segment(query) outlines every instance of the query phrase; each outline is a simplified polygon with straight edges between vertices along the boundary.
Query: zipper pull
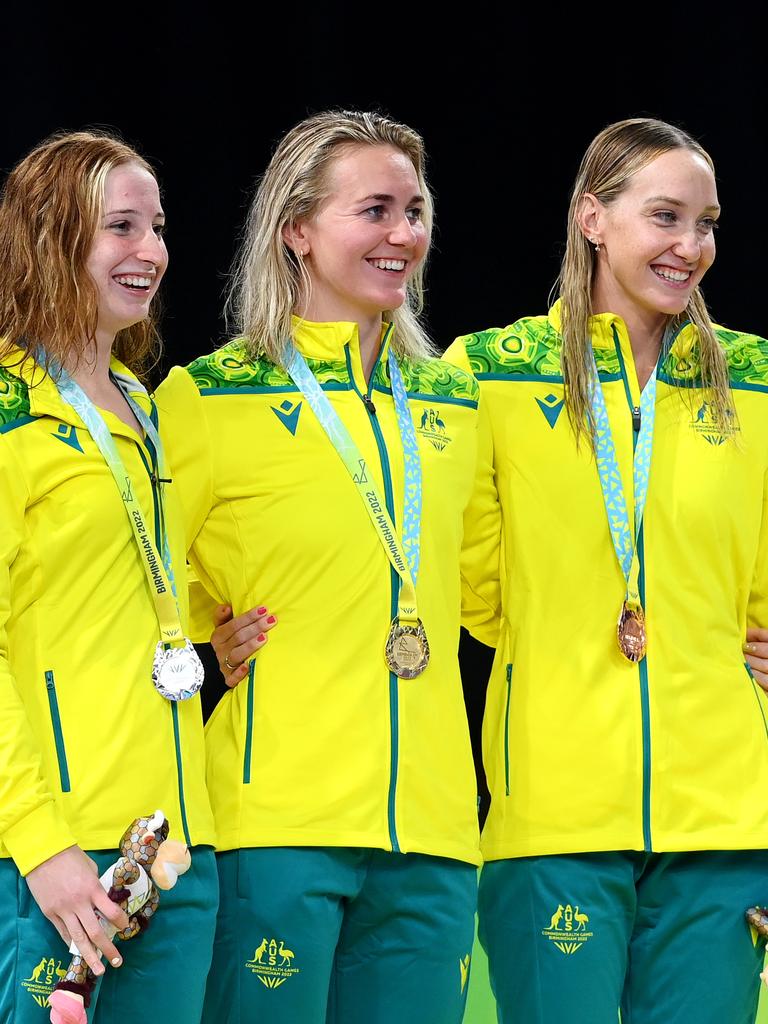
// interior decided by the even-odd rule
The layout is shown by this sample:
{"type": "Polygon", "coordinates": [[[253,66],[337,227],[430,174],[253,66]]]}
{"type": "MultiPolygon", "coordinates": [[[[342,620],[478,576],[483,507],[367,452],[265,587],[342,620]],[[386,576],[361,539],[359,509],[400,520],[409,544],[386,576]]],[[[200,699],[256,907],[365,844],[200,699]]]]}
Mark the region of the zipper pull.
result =
{"type": "Polygon", "coordinates": [[[633,428],[635,432],[639,432],[641,427],[641,410],[639,406],[632,408],[632,422],[633,428]]]}
{"type": "Polygon", "coordinates": [[[363,402],[367,410],[370,415],[376,415],[376,409],[374,404],[370,396],[366,394],[362,396],[363,402]]]}

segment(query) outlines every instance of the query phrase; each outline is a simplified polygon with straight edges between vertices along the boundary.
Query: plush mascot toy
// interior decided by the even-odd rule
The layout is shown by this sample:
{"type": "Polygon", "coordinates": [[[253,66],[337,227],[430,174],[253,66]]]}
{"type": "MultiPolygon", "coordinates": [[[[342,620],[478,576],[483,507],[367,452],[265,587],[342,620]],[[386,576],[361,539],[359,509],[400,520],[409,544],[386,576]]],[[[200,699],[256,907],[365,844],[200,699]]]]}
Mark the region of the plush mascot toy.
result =
{"type": "MultiPolygon", "coordinates": [[[[759,906],[749,907],[745,914],[747,921],[752,929],[759,935],[764,937],[768,937],[768,908],[764,908],[759,906]]],[[[764,983],[768,986],[768,966],[763,971],[760,976],[764,983]]]]}
{"type": "MultiPolygon", "coordinates": [[[[186,844],[167,839],[170,824],[159,809],[153,816],[136,819],[123,835],[120,845],[121,856],[99,879],[110,899],[124,909],[129,919],[129,927],[119,932],[102,919],[102,925],[110,938],[130,939],[146,928],[158,907],[159,899],[158,888],[168,890],[174,886],[178,877],[189,869],[192,862],[186,844]]],[[[55,987],[49,998],[51,1024],[87,1024],[86,1012],[95,984],[95,977],[74,943],[69,949],[73,955],[65,977],[55,987]]]]}

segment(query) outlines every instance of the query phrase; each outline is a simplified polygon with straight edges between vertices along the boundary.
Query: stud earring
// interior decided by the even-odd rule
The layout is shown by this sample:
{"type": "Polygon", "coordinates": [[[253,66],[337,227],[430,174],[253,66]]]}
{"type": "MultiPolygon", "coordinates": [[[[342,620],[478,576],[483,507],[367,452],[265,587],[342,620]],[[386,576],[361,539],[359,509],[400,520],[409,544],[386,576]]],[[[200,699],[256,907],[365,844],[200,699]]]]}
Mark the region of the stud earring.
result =
{"type": "Polygon", "coordinates": [[[601,248],[600,244],[596,239],[592,238],[590,238],[590,242],[595,246],[595,253],[597,254],[599,253],[601,248]]]}

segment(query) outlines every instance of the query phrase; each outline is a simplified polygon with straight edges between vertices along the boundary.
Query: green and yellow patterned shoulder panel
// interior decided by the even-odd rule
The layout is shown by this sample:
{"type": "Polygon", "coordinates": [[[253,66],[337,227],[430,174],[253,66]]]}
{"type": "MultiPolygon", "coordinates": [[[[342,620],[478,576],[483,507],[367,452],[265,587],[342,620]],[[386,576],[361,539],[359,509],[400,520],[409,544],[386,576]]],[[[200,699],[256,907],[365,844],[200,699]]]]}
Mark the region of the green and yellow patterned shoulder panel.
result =
{"type": "Polygon", "coordinates": [[[717,327],[716,333],[725,351],[728,363],[730,379],[734,385],[745,384],[768,385],[768,340],[755,335],[740,333],[717,327]]]}
{"type": "Polygon", "coordinates": [[[0,429],[7,427],[17,421],[28,419],[30,411],[30,403],[27,383],[14,375],[5,367],[0,364],[0,429]]]}
{"type": "MultiPolygon", "coordinates": [[[[755,335],[743,333],[716,326],[715,333],[726,355],[731,383],[734,387],[755,385],[759,387],[768,387],[768,340],[755,335]]],[[[665,358],[662,368],[663,376],[669,383],[693,386],[697,385],[701,379],[700,353],[698,344],[694,344],[682,354],[677,353],[673,347],[665,358]]]]}
{"type": "MultiPolygon", "coordinates": [[[[210,354],[197,359],[187,366],[187,371],[193,379],[199,391],[203,394],[222,390],[267,391],[273,388],[292,389],[296,386],[285,370],[265,357],[251,358],[240,340],[236,339],[210,354]]],[[[345,360],[327,361],[308,358],[307,363],[321,385],[332,384],[349,386],[345,360]]]]}
{"type": "Polygon", "coordinates": [[[464,345],[473,373],[481,379],[491,377],[562,377],[560,358],[561,339],[546,316],[525,317],[504,328],[493,328],[469,334],[459,339],[464,345]]]}
{"type": "MultiPolygon", "coordinates": [[[[479,388],[475,379],[463,370],[437,358],[413,359],[406,357],[399,361],[406,389],[409,394],[416,396],[426,396],[437,399],[477,403],[479,396],[479,388]]],[[[382,383],[387,389],[391,389],[388,361],[382,359],[380,365],[380,376],[382,383]]]]}

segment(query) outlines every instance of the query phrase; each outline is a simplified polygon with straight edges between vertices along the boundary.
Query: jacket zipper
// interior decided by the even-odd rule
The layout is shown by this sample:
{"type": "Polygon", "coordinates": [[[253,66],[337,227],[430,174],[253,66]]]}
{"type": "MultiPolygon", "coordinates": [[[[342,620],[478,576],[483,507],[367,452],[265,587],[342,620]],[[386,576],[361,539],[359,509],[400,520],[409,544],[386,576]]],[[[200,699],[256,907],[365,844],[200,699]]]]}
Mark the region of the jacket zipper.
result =
{"type": "Polygon", "coordinates": [[[510,796],[510,778],[509,755],[509,724],[511,693],[511,684],[512,678],[513,666],[511,663],[506,665],[506,699],[505,722],[504,747],[505,780],[506,792],[506,796],[510,796]]]}
{"type": "Polygon", "coordinates": [[[247,693],[246,700],[246,737],[243,762],[243,784],[250,784],[251,777],[252,741],[254,706],[254,692],[255,684],[254,680],[255,666],[255,660],[252,659],[249,665],[247,693]]]}
{"type": "MultiPolygon", "coordinates": [[[[643,852],[652,852],[651,817],[651,741],[650,718],[649,683],[646,657],[638,663],[638,670],[640,689],[643,756],[642,807],[643,852]]],[[[615,346],[619,362],[628,405],[632,418],[632,438],[634,455],[641,426],[640,407],[633,404],[624,360],[617,332],[614,325],[613,330],[615,346]]],[[[647,611],[645,587],[644,550],[644,524],[641,524],[637,539],[637,550],[640,568],[639,573],[639,585],[640,599],[643,609],[647,611]]]]}
{"type": "MultiPolygon", "coordinates": [[[[162,550],[163,536],[162,507],[158,492],[157,454],[149,438],[145,438],[145,443],[153,463],[149,464],[140,444],[136,441],[136,446],[150,480],[153,502],[155,542],[158,552],[162,550]]],[[[172,719],[177,770],[177,779],[179,803],[182,819],[182,825],[185,841],[188,846],[192,845],[189,833],[185,802],[183,770],[181,752],[180,727],[178,705],[176,701],[169,701],[172,719]]]]}
{"type": "MultiPolygon", "coordinates": [[[[385,441],[377,418],[376,411],[371,395],[374,380],[379,367],[384,346],[382,345],[370,375],[367,391],[363,394],[357,386],[353,373],[349,343],[345,347],[345,355],[351,386],[365,406],[377,445],[383,477],[386,507],[394,525],[398,525],[395,511],[391,472],[385,441]]],[[[396,826],[396,802],[398,775],[399,747],[399,697],[397,676],[390,670],[389,675],[390,746],[390,778],[388,790],[387,809],[389,836],[393,852],[400,852],[396,826]]],[[[390,584],[391,588],[390,619],[396,617],[400,580],[394,568],[390,566],[390,584]]]]}
{"type": "Polygon", "coordinates": [[[52,670],[47,670],[45,674],[45,680],[55,743],[62,793],[70,792],[71,788],[60,716],[55,684],[54,674],[52,670]]]}

